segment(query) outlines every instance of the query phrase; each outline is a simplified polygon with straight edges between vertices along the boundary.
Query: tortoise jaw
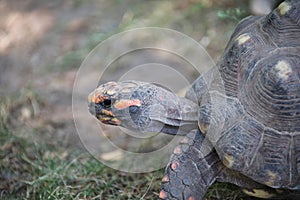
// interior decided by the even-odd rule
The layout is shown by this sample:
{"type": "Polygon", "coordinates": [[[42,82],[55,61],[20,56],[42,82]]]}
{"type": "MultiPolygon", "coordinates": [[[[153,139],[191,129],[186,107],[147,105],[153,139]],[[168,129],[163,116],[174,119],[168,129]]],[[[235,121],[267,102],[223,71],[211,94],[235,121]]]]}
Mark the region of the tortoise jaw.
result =
{"type": "Polygon", "coordinates": [[[115,117],[108,117],[104,115],[96,115],[96,118],[103,123],[106,124],[112,125],[119,126],[121,125],[121,121],[115,117]]]}
{"type": "Polygon", "coordinates": [[[102,122],[102,123],[107,124],[118,126],[121,125],[121,121],[117,118],[115,116],[112,112],[108,110],[102,109],[101,112],[102,113],[96,114],[96,118],[102,122]]]}
{"type": "Polygon", "coordinates": [[[120,99],[116,101],[114,97],[115,94],[116,84],[115,82],[108,82],[108,83],[101,85],[88,95],[88,104],[89,112],[93,115],[100,121],[105,124],[119,126],[123,123],[121,123],[122,116],[121,114],[120,118],[117,117],[118,113],[123,111],[127,109],[132,106],[135,106],[140,107],[142,102],[138,99],[120,99]]]}
{"type": "Polygon", "coordinates": [[[90,102],[88,108],[89,106],[89,112],[93,115],[100,121],[105,124],[107,124],[119,126],[121,123],[121,121],[117,118],[115,116],[110,110],[107,110],[92,102],[90,102]]]}

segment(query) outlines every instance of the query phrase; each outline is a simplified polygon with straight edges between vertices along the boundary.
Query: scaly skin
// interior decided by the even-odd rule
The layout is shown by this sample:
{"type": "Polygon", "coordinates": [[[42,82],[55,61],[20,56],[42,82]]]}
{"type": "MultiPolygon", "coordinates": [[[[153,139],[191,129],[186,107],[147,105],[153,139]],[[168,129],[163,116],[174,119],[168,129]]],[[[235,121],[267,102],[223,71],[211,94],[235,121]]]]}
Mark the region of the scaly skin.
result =
{"type": "MultiPolygon", "coordinates": [[[[289,200],[296,200],[300,199],[300,194],[296,191],[274,189],[258,183],[247,177],[239,173],[224,166],[214,149],[207,153],[207,149],[203,145],[207,146],[211,145],[204,142],[208,142],[200,131],[199,130],[190,132],[186,137],[185,136],[174,150],[169,163],[166,168],[165,173],[162,179],[162,183],[161,190],[158,197],[162,200],[168,199],[169,200],[195,200],[202,199],[211,185],[216,182],[228,182],[241,187],[246,194],[252,196],[265,199],[269,198],[274,199],[289,200]]],[[[246,196],[245,199],[257,199],[255,198],[246,196]]]]}
{"type": "Polygon", "coordinates": [[[251,191],[254,187],[256,191],[264,191],[264,195],[268,197],[274,197],[279,194],[276,190],[269,188],[225,167],[222,163],[211,145],[197,127],[197,115],[198,105],[187,99],[179,97],[171,92],[152,84],[148,83],[133,81],[126,81],[124,82],[111,82],[101,85],[88,96],[89,109],[92,114],[103,123],[118,126],[122,126],[131,130],[138,130],[146,133],[155,131],[170,134],[183,134],[187,135],[174,150],[173,154],[168,165],[164,176],[162,180],[162,186],[159,195],[160,199],[188,200],[199,199],[203,198],[208,188],[216,181],[223,182],[230,182],[251,191]],[[160,115],[152,115],[147,111],[151,108],[160,115]],[[204,141],[208,142],[206,148],[202,148],[204,141]],[[155,120],[157,124],[153,124],[151,120],[155,120]],[[167,115],[162,115],[162,113],[167,113],[167,115]],[[180,128],[185,125],[185,129],[180,128]]]}
{"type": "Polygon", "coordinates": [[[104,123],[124,127],[131,130],[145,133],[150,132],[161,132],[169,134],[186,134],[199,128],[197,135],[200,139],[188,139],[188,145],[180,145],[176,148],[166,171],[166,175],[163,179],[163,187],[159,198],[166,199],[202,199],[208,187],[216,181],[230,182],[245,188],[245,192],[250,195],[267,198],[273,198],[278,195],[284,199],[297,199],[300,187],[300,179],[299,175],[300,139],[299,65],[300,39],[300,0],[287,0],[267,16],[257,17],[248,17],[239,24],[233,34],[218,64],[214,69],[216,73],[207,73],[199,77],[192,85],[185,98],[181,98],[169,91],[151,84],[133,81],[117,83],[112,82],[99,86],[94,92],[89,95],[89,108],[91,113],[104,123]],[[207,139],[213,146],[208,153],[202,152],[202,139],[207,139]],[[288,188],[278,190],[270,188],[288,188]]]}
{"type": "Polygon", "coordinates": [[[135,81],[125,81],[123,82],[111,82],[101,85],[88,96],[89,111],[99,119],[103,123],[117,126],[121,126],[129,129],[144,132],[161,132],[169,134],[185,134],[197,128],[198,114],[198,105],[191,101],[185,98],[179,97],[175,94],[163,88],[157,86],[153,84],[135,81]]]}

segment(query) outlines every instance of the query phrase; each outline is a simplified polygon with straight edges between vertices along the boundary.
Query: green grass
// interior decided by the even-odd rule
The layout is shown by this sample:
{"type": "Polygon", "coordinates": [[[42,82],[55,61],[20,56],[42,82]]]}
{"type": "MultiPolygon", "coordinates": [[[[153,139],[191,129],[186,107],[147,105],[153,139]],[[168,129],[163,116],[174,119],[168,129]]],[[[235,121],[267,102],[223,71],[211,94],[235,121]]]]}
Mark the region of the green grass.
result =
{"type": "MultiPolygon", "coordinates": [[[[0,199],[121,199],[157,199],[161,180],[164,170],[160,170],[155,172],[142,174],[131,174],[120,172],[105,166],[82,149],[75,149],[75,147],[67,147],[60,144],[59,141],[39,138],[36,142],[31,141],[28,136],[21,137],[10,128],[9,118],[7,105],[0,103],[1,110],[0,121],[0,199]]],[[[240,189],[229,184],[221,183],[213,186],[208,192],[206,196],[207,200],[222,199],[240,199],[240,189]]],[[[33,129],[31,135],[38,134],[33,129]]],[[[17,104],[22,103],[19,99],[17,104]]]]}
{"type": "MultiPolygon", "coordinates": [[[[1,161],[0,166],[0,191],[1,189],[0,199],[78,199],[156,199],[159,191],[160,181],[163,174],[163,170],[151,173],[139,174],[129,174],[117,171],[107,167],[102,164],[87,153],[79,150],[64,149],[58,145],[41,144],[37,144],[16,136],[11,133],[6,126],[2,126],[0,134],[0,157],[1,161]]],[[[219,183],[214,185],[209,191],[206,196],[208,200],[219,199],[239,199],[240,191],[235,187],[231,185],[223,183],[219,183]]]]}
{"type": "MultiPolygon", "coordinates": [[[[19,118],[16,110],[34,99],[37,101],[37,97],[28,92],[18,98],[7,98],[0,103],[0,199],[125,199],[156,199],[158,194],[159,188],[163,170],[151,173],[139,174],[129,174],[117,171],[102,164],[83,149],[62,145],[61,141],[47,138],[43,138],[43,134],[32,128],[30,133],[20,136],[19,129],[14,128],[15,123],[12,119],[16,120],[19,118]],[[29,138],[35,138],[34,142],[29,138]]],[[[31,129],[24,123],[24,129],[29,130],[31,129]]],[[[41,98],[38,103],[43,103],[41,98]]]]}
{"type": "Polygon", "coordinates": [[[225,10],[219,10],[217,13],[217,14],[219,18],[224,20],[225,19],[233,20],[233,21],[237,23],[244,18],[250,14],[244,9],[242,8],[237,8],[231,9],[229,8],[225,10]]]}
{"type": "Polygon", "coordinates": [[[2,123],[0,134],[0,160],[1,158],[0,167],[0,199],[75,199],[73,198],[82,199],[153,199],[157,198],[157,192],[159,188],[160,177],[162,176],[162,171],[145,174],[128,174],[116,171],[103,165],[91,156],[83,151],[71,149],[65,149],[59,146],[40,143],[38,144],[27,141],[20,137],[13,135],[7,127],[2,123]]]}

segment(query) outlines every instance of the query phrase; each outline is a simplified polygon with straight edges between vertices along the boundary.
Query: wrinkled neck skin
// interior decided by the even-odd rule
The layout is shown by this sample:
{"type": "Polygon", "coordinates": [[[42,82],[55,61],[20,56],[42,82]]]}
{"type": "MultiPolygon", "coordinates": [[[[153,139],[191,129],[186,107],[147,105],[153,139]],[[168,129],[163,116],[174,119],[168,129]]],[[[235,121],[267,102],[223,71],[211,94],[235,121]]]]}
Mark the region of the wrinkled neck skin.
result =
{"type": "Polygon", "coordinates": [[[135,81],[126,81],[122,82],[111,82],[100,86],[93,92],[89,96],[89,106],[90,112],[96,116],[101,122],[108,124],[121,126],[130,130],[145,133],[158,133],[160,132],[175,135],[177,134],[184,135],[197,128],[198,114],[198,105],[195,103],[185,98],[177,96],[177,95],[163,88],[153,84],[135,81]],[[109,107],[100,102],[95,103],[92,99],[110,99],[111,103],[109,107]],[[109,113],[114,120],[108,120],[108,116],[104,116],[103,113],[109,113]],[[116,120],[119,123],[115,123],[116,120]]]}
{"type": "Polygon", "coordinates": [[[198,114],[198,105],[185,98],[180,97],[173,93],[161,87],[151,84],[144,83],[139,82],[137,86],[132,88],[129,93],[123,92],[119,93],[118,99],[134,101],[139,101],[141,104],[131,106],[121,109],[115,107],[116,104],[112,106],[112,111],[121,122],[121,126],[131,130],[138,131],[144,133],[152,132],[153,133],[158,133],[160,132],[174,135],[178,134],[182,135],[186,134],[190,131],[197,128],[198,114]]]}

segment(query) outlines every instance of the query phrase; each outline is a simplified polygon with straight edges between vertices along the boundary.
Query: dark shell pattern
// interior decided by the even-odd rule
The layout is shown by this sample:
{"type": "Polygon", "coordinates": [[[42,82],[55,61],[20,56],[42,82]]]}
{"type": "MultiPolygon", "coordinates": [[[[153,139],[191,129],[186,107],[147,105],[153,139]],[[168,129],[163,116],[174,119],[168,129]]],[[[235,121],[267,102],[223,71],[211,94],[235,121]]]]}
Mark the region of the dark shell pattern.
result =
{"type": "Polygon", "coordinates": [[[220,158],[226,166],[243,174],[260,183],[276,188],[300,189],[300,1],[286,1],[266,17],[249,17],[242,21],[235,30],[222,58],[218,65],[224,83],[226,95],[236,100],[241,104],[240,119],[222,131],[214,144],[220,158]]]}

